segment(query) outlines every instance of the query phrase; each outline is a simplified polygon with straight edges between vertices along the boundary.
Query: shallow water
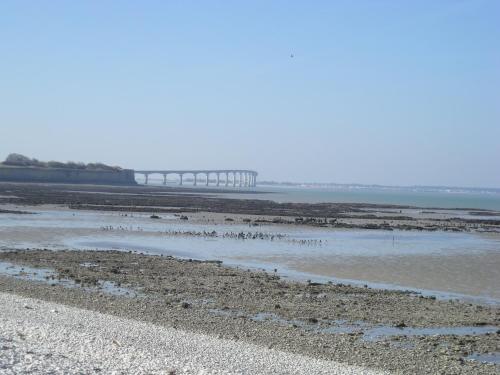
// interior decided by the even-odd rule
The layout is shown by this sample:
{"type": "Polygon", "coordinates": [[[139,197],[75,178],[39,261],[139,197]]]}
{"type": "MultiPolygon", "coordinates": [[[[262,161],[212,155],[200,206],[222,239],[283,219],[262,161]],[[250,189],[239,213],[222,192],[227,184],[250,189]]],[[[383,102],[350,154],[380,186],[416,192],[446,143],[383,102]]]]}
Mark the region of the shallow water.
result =
{"type": "MultiPolygon", "coordinates": [[[[494,210],[500,211],[500,189],[449,188],[407,187],[388,187],[348,185],[327,186],[323,187],[307,185],[288,186],[266,185],[259,184],[256,188],[234,187],[228,190],[235,190],[234,194],[229,193],[220,194],[225,198],[265,199],[279,202],[312,203],[334,202],[339,203],[365,203],[402,205],[433,208],[437,207],[444,208],[468,208],[494,210]]],[[[151,176],[149,184],[163,186],[163,180],[151,176]]],[[[204,188],[203,184],[196,186],[198,195],[204,188]]],[[[178,187],[178,183],[169,180],[168,186],[178,187]]],[[[188,194],[191,186],[188,182],[183,186],[188,194]]],[[[210,194],[214,194],[215,186],[209,186],[210,194]]],[[[138,181],[143,184],[143,179],[138,181]]]]}
{"type": "Polygon", "coordinates": [[[130,214],[46,208],[32,208],[33,215],[0,214],[0,248],[101,249],[131,250],[198,259],[217,259],[231,265],[272,270],[277,267],[279,275],[302,279],[368,284],[375,287],[413,289],[447,298],[465,299],[469,297],[489,303],[500,303],[500,236],[491,234],[365,230],[342,230],[276,225],[252,226],[230,223],[218,224],[203,224],[182,220],[172,215],[161,215],[161,219],[151,219],[148,214],[130,214]],[[222,238],[226,234],[239,232],[282,234],[283,239],[250,239],[222,238]],[[216,237],[191,235],[203,231],[216,233],[216,237]],[[177,231],[178,235],[168,234],[177,231]]]}
{"type": "MultiPolygon", "coordinates": [[[[249,319],[257,322],[264,321],[271,321],[283,325],[293,325],[313,332],[336,334],[343,333],[347,334],[352,333],[358,333],[362,340],[372,342],[380,341],[397,337],[446,335],[463,336],[471,335],[472,336],[483,335],[496,332],[498,328],[494,326],[469,326],[447,327],[397,327],[378,325],[372,325],[363,321],[359,321],[351,323],[344,320],[324,320],[311,322],[297,319],[286,319],[274,313],[263,312],[249,316],[249,319]]],[[[241,311],[213,309],[209,311],[214,315],[223,316],[228,316],[243,317],[247,315],[241,311]]]]}
{"type": "Polygon", "coordinates": [[[302,187],[298,186],[290,187],[262,185],[251,189],[253,193],[240,192],[232,194],[224,194],[220,197],[273,200],[279,202],[312,203],[334,202],[339,203],[361,203],[384,204],[434,208],[465,208],[495,210],[500,211],[500,190],[492,189],[488,191],[470,190],[466,191],[447,189],[438,191],[415,188],[390,188],[386,189],[373,187],[358,188],[338,187],[302,187]]]}
{"type": "Polygon", "coordinates": [[[200,242],[204,244],[207,253],[219,253],[224,256],[246,254],[269,254],[300,255],[306,252],[310,256],[326,255],[333,256],[400,256],[432,254],[437,255],[452,255],[500,251],[500,237],[470,233],[393,231],[374,230],[340,229],[269,225],[257,226],[250,226],[246,224],[202,224],[179,220],[177,216],[161,214],[161,219],[151,219],[149,214],[128,214],[88,211],[56,209],[37,209],[33,215],[0,214],[0,247],[3,239],[8,238],[8,232],[28,232],[36,227],[48,233],[65,232],[71,234],[72,229],[84,230],[90,229],[91,236],[76,236],[68,241],[78,246],[95,246],[101,248],[114,243],[119,247],[127,244],[153,250],[173,244],[175,249],[193,248],[192,243],[200,242]],[[249,233],[284,234],[289,240],[282,241],[267,241],[264,249],[261,242],[248,240],[242,241],[229,238],[220,239],[223,234],[240,232],[249,233]],[[169,237],[166,231],[195,232],[217,232],[219,238],[194,238],[187,236],[178,239],[169,237]],[[322,241],[317,246],[301,245],[299,241],[322,241]],[[144,237],[148,238],[146,243],[138,244],[136,240],[145,241],[144,237]],[[293,240],[298,242],[294,246],[293,240]]]}
{"type": "Polygon", "coordinates": [[[257,199],[270,199],[282,202],[303,202],[308,203],[329,202],[391,204],[417,206],[417,207],[464,208],[472,208],[494,210],[500,210],[500,192],[492,193],[449,191],[426,191],[418,188],[412,189],[351,188],[290,187],[290,188],[270,186],[260,186],[256,191],[269,191],[273,194],[267,194],[259,195],[257,199]]]}
{"type": "Polygon", "coordinates": [[[0,275],[9,276],[25,280],[35,281],[52,285],[61,285],[68,288],[80,288],[91,291],[93,290],[97,290],[110,295],[120,296],[135,297],[139,295],[137,292],[125,287],[117,286],[114,282],[103,280],[98,280],[96,286],[84,286],[74,280],[65,278],[60,278],[54,269],[46,268],[37,268],[0,261],[0,275]]]}
{"type": "Polygon", "coordinates": [[[471,336],[482,335],[496,332],[498,328],[493,326],[483,326],[479,327],[471,326],[447,327],[428,327],[420,328],[406,327],[402,328],[383,326],[378,326],[364,331],[363,338],[366,341],[378,341],[385,338],[389,338],[399,336],[423,336],[446,335],[464,336],[471,335],[471,336]]]}
{"type": "Polygon", "coordinates": [[[482,354],[476,353],[472,354],[467,357],[466,359],[473,360],[484,363],[491,363],[495,364],[500,365],[500,352],[496,352],[492,353],[482,354]]]}

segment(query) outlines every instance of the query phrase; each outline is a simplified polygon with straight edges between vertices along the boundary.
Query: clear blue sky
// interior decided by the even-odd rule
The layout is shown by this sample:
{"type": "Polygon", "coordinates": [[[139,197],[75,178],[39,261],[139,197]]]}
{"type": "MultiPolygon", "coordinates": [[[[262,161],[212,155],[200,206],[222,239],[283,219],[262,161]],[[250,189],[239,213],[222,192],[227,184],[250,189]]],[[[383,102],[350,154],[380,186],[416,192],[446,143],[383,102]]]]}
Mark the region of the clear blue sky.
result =
{"type": "Polygon", "coordinates": [[[4,0],[0,2],[0,159],[14,151],[44,160],[99,161],[134,168],[249,168],[259,170],[261,179],[296,181],[350,182],[392,184],[425,184],[500,187],[500,1],[266,1],[40,1],[4,0]]]}

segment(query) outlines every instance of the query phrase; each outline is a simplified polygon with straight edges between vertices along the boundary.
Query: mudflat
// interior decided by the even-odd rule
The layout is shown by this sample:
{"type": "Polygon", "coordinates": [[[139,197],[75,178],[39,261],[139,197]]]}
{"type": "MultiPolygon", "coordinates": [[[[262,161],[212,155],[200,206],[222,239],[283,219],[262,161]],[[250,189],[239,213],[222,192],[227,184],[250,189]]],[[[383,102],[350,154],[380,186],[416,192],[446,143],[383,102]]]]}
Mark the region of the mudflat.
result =
{"type": "MultiPolygon", "coordinates": [[[[249,256],[241,247],[239,255],[230,246],[259,243],[259,249],[276,244],[293,252],[287,259],[295,269],[322,275],[384,282],[388,279],[414,285],[414,278],[424,277],[421,287],[432,289],[441,282],[444,292],[463,268],[464,258],[470,270],[483,270],[485,277],[470,279],[459,277],[463,285],[449,290],[475,294],[484,288],[496,285],[497,258],[494,242],[474,242],[478,239],[499,238],[499,212],[464,208],[455,210],[425,209],[404,206],[336,203],[313,204],[281,203],[257,199],[225,198],[221,191],[180,189],[148,186],[125,187],[2,183],[0,187],[1,214],[9,218],[1,233],[5,241],[0,256],[0,291],[105,313],[116,316],[252,344],[316,358],[398,373],[495,374],[499,372],[500,307],[453,299],[444,300],[412,291],[379,289],[341,284],[337,281],[324,283],[289,281],[275,272],[227,266],[216,257],[212,260],[196,260],[194,254],[177,258],[169,255],[167,250],[142,254],[139,246],[132,251],[88,251],[79,246],[63,245],[67,236],[109,239],[127,236],[163,245],[175,239],[189,252],[190,240],[199,239],[207,254],[217,254],[208,250],[225,246],[227,259],[249,256]],[[458,232],[448,235],[484,245],[485,250],[475,254],[466,243],[459,254],[450,255],[445,269],[441,265],[446,253],[434,261],[435,254],[412,255],[412,241],[405,247],[410,253],[399,254],[397,249],[372,249],[358,262],[347,250],[325,262],[322,254],[328,255],[329,245],[318,245],[318,238],[336,229],[335,241],[341,241],[350,228],[392,236],[387,246],[406,240],[403,234],[458,232]],[[49,208],[62,214],[30,214],[35,208],[49,208]],[[307,230],[307,237],[295,239],[293,230],[307,230]],[[57,251],[39,249],[46,244],[57,244],[57,251]],[[34,245],[31,250],[20,250],[26,240],[34,245]],[[82,225],[82,221],[90,220],[92,225],[82,225]],[[388,253],[378,260],[379,252],[388,253]],[[241,237],[243,242],[230,242],[241,237]],[[55,221],[43,223],[44,218],[55,221]]],[[[271,254],[260,252],[250,260],[266,259],[271,254]]]]}
{"type": "Polygon", "coordinates": [[[500,309],[493,306],[484,306],[453,301],[442,301],[409,292],[381,290],[333,284],[303,283],[283,280],[275,274],[227,267],[216,261],[201,261],[114,251],[73,251],[18,250],[0,252],[0,259],[5,268],[22,267],[8,276],[0,276],[0,287],[2,291],[153,323],[208,334],[227,339],[252,343],[312,357],[402,373],[483,374],[497,374],[499,367],[471,359],[475,356],[498,351],[500,339],[500,309]]]}
{"type": "MultiPolygon", "coordinates": [[[[500,233],[500,212],[465,208],[459,210],[423,209],[416,207],[396,205],[357,203],[280,203],[270,200],[227,198],[223,197],[226,191],[217,189],[197,189],[149,186],[120,186],[0,183],[0,203],[22,205],[56,204],[75,209],[132,212],[187,213],[203,212],[237,214],[256,216],[249,219],[257,223],[269,223],[289,225],[303,225],[330,228],[356,228],[365,229],[435,231],[440,230],[458,232],[466,231],[493,232],[500,233]]],[[[236,192],[229,190],[232,196],[236,192]]]]}

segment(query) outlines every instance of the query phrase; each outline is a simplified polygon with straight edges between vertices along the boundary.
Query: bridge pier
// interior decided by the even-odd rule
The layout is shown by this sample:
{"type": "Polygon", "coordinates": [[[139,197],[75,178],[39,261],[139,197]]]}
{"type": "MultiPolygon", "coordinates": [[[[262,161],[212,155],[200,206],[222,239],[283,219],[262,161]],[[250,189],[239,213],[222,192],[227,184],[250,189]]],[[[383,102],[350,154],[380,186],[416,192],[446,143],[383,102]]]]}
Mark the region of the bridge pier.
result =
{"type": "Polygon", "coordinates": [[[256,186],[256,182],[257,172],[250,170],[239,169],[219,170],[213,169],[215,170],[147,170],[135,171],[136,175],[144,176],[144,184],[148,186],[150,175],[158,175],[163,176],[162,182],[163,186],[168,184],[168,176],[172,174],[178,175],[179,179],[179,185],[182,186],[184,182],[183,178],[186,173],[191,175],[193,175],[193,186],[198,186],[198,175],[203,175],[207,178],[202,178],[202,182],[206,186],[210,186],[211,182],[218,187],[220,186],[247,187],[252,187],[256,186]],[[212,173],[216,175],[212,181],[211,179],[212,173]]]}

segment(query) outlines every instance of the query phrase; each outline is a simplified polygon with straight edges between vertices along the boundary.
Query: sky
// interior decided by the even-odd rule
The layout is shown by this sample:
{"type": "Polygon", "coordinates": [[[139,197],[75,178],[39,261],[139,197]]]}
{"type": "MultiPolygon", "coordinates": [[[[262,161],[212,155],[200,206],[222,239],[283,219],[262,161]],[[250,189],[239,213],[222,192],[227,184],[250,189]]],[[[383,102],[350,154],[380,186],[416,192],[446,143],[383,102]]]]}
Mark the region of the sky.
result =
{"type": "Polygon", "coordinates": [[[57,1],[0,1],[0,160],[13,151],[43,160],[99,162],[139,169],[255,169],[261,180],[383,184],[390,185],[434,185],[500,187],[500,0],[450,1],[234,1],[57,1]]]}

